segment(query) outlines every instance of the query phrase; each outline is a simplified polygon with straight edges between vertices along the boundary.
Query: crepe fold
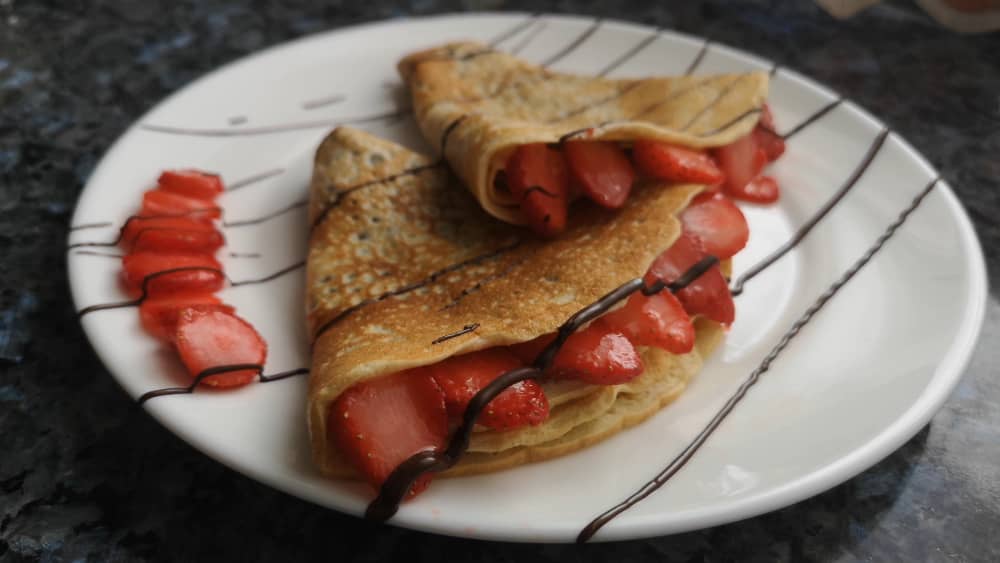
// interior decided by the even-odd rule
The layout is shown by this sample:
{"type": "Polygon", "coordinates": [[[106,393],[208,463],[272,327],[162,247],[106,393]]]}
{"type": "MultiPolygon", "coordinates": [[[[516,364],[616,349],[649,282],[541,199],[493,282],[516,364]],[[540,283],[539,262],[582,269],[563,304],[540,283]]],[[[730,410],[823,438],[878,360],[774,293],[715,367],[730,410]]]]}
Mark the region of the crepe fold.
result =
{"type": "MultiPolygon", "coordinates": [[[[442,163],[357,130],[340,127],[327,137],[317,151],[311,186],[310,217],[312,223],[307,262],[307,319],[314,346],[306,409],[314,457],[323,474],[346,477],[354,473],[327,438],[327,413],[332,402],[351,385],[397,371],[433,363],[466,352],[527,341],[556,330],[572,314],[628,280],[641,276],[658,253],[669,247],[681,232],[676,215],[702,187],[690,185],[640,188],[623,208],[613,213],[582,202],[576,210],[581,219],[558,240],[546,242],[485,214],[442,163]]],[[[697,323],[698,349],[680,357],[652,349],[642,350],[646,371],[627,385],[599,386],[564,381],[543,383],[551,406],[551,417],[541,425],[502,432],[480,428],[475,432],[469,454],[451,472],[455,474],[489,471],[574,451],[646,418],[679,394],[721,332],[719,325],[700,319],[697,323]]]]}
{"type": "Polygon", "coordinates": [[[531,143],[554,143],[566,140],[606,140],[627,143],[636,139],[655,139],[694,148],[723,146],[751,132],[758,121],[768,90],[768,74],[761,72],[707,76],[656,77],[640,79],[609,79],[554,72],[477,43],[455,43],[408,55],[397,66],[411,93],[415,118],[428,142],[439,149],[460,178],[488,213],[509,223],[525,224],[516,200],[496,178],[516,146],[531,143]]]}

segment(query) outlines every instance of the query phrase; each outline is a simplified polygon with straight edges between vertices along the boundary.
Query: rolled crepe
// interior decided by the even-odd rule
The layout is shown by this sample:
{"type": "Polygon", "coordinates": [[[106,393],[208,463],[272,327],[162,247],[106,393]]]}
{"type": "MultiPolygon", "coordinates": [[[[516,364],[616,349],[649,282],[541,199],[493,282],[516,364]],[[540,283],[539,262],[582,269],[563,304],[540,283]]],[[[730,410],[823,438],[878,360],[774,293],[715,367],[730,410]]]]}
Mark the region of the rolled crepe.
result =
{"type": "MultiPolygon", "coordinates": [[[[676,215],[702,187],[692,185],[639,188],[623,208],[614,213],[582,201],[575,210],[581,218],[558,240],[548,242],[485,214],[442,163],[357,130],[342,127],[330,134],[317,151],[311,186],[310,217],[312,223],[307,262],[307,320],[314,341],[307,410],[313,453],[319,469],[329,476],[351,476],[355,473],[326,436],[328,408],[342,392],[359,382],[481,349],[524,342],[552,332],[572,314],[628,280],[642,276],[654,258],[681,234],[676,215]]],[[[550,419],[539,425],[504,431],[477,428],[468,454],[449,474],[465,474],[496,470],[577,450],[644,419],[678,396],[722,333],[718,324],[698,319],[696,350],[676,356],[657,349],[641,349],[646,371],[627,385],[601,386],[572,381],[542,382],[551,406],[550,419]]]]}
{"type": "Polygon", "coordinates": [[[569,139],[617,141],[627,143],[637,139],[655,139],[694,148],[723,146],[753,131],[768,93],[768,74],[761,72],[707,76],[658,77],[639,79],[609,79],[554,72],[477,43],[455,43],[409,55],[399,62],[398,69],[411,91],[415,118],[427,140],[438,149],[486,212],[508,223],[525,224],[517,201],[496,177],[517,145],[533,143],[554,143],[569,139]]]}

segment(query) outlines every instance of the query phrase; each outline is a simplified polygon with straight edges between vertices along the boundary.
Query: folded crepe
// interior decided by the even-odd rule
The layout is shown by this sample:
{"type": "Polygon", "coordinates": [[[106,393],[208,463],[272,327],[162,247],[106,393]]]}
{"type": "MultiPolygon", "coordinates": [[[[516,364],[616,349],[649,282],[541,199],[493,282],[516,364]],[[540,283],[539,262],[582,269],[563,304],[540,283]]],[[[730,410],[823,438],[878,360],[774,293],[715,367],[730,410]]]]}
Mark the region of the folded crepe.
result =
{"type": "Polygon", "coordinates": [[[516,146],[533,143],[554,143],[569,139],[628,142],[638,139],[658,140],[692,148],[724,146],[751,132],[759,119],[768,91],[768,74],[761,72],[707,76],[656,77],[640,79],[610,79],[554,72],[477,43],[465,42],[451,44],[408,55],[397,66],[411,93],[415,118],[427,140],[438,149],[486,212],[509,223],[526,224],[517,201],[497,178],[516,146]]]}
{"type": "MultiPolygon", "coordinates": [[[[486,215],[442,163],[358,130],[338,128],[325,139],[316,153],[309,212],[312,223],[307,262],[307,318],[314,345],[308,395],[308,423],[315,462],[326,476],[357,476],[327,435],[327,414],[336,398],[354,384],[413,367],[429,365],[458,354],[527,341],[552,332],[570,316],[628,280],[642,276],[654,258],[681,234],[677,214],[702,187],[690,185],[639,189],[623,208],[614,213],[585,202],[576,209],[581,218],[559,240],[546,241],[486,215]],[[441,340],[457,331],[461,335],[441,340]]],[[[689,354],[675,355],[654,348],[640,348],[646,371],[625,385],[601,386],[566,380],[541,382],[551,407],[549,419],[539,425],[501,431],[477,427],[467,454],[447,475],[483,473],[576,451],[645,419],[678,396],[722,334],[719,324],[700,318],[696,320],[697,347],[689,354]]]]}

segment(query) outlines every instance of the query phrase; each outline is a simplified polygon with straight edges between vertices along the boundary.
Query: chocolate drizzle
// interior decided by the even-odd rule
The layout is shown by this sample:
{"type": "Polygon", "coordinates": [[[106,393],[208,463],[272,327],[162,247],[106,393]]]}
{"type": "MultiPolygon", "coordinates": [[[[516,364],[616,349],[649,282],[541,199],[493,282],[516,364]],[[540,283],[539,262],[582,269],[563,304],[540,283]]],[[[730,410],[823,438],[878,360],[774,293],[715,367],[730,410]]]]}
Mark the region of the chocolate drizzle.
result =
{"type": "Polygon", "coordinates": [[[481,325],[478,323],[464,325],[460,330],[435,338],[431,343],[432,346],[460,336],[473,332],[481,325]]]}
{"type": "Polygon", "coordinates": [[[398,509],[399,504],[416,479],[425,473],[443,471],[455,465],[467,450],[472,431],[478,417],[487,404],[512,385],[525,380],[538,378],[550,366],[556,355],[570,335],[608,311],[637,291],[651,296],[665,289],[675,292],[687,286],[719,262],[714,256],[708,256],[694,265],[676,280],[670,283],[659,280],[648,286],[640,277],[625,283],[607,294],[594,303],[578,311],[558,328],[555,339],[540,352],[531,366],[519,368],[502,374],[481,390],[471,399],[463,414],[461,425],[454,431],[448,445],[443,451],[429,450],[418,452],[400,464],[389,476],[383,484],[378,495],[367,508],[365,516],[369,520],[384,521],[392,517],[398,509]]]}
{"type": "Polygon", "coordinates": [[[359,124],[398,118],[409,114],[411,110],[407,108],[401,108],[390,111],[366,116],[335,118],[270,125],[251,128],[230,129],[191,128],[168,126],[145,123],[137,125],[140,129],[152,132],[177,135],[211,137],[227,137],[263,135],[321,128],[328,128],[343,125],[359,124]]]}
{"type": "Polygon", "coordinates": [[[300,107],[304,110],[312,110],[340,103],[346,100],[345,96],[341,94],[336,94],[326,97],[303,101],[300,107]]]}
{"type": "Polygon", "coordinates": [[[78,250],[72,253],[74,255],[83,255],[98,256],[103,257],[121,259],[125,255],[112,253],[96,251],[86,250],[78,250]]]}
{"type": "Polygon", "coordinates": [[[257,364],[233,364],[209,368],[199,373],[188,386],[180,387],[172,387],[153,390],[142,394],[137,400],[137,404],[141,405],[153,398],[172,395],[187,394],[192,394],[201,382],[207,377],[224,373],[247,370],[254,370],[260,382],[265,383],[276,381],[294,376],[309,373],[309,368],[299,368],[266,376],[262,373],[264,366],[257,364]]]}
{"type": "Polygon", "coordinates": [[[680,131],[686,131],[707,113],[725,98],[736,86],[740,82],[745,79],[747,75],[739,75],[722,89],[709,104],[705,106],[692,117],[690,118],[688,122],[681,127],[680,131]]]}
{"type": "Polygon", "coordinates": [[[101,228],[108,227],[114,224],[110,222],[96,222],[94,223],[82,224],[69,227],[68,231],[73,231],[89,229],[101,228]]]}
{"type": "Polygon", "coordinates": [[[260,217],[233,221],[223,221],[221,225],[225,228],[235,228],[260,224],[296,209],[304,207],[308,204],[308,200],[300,200],[280,209],[260,217]]]}
{"type": "Polygon", "coordinates": [[[304,267],[305,262],[303,261],[284,268],[276,272],[260,278],[236,281],[230,280],[223,270],[217,268],[204,266],[188,266],[159,271],[148,275],[142,279],[140,296],[133,300],[119,302],[98,304],[86,307],[77,312],[78,319],[87,314],[98,311],[139,306],[148,296],[149,284],[159,278],[172,274],[182,272],[209,272],[219,276],[227,281],[231,287],[236,287],[263,283],[271,281],[288,273],[304,267]]]}
{"type": "Polygon", "coordinates": [[[276,168],[271,170],[265,171],[237,181],[230,183],[226,189],[227,192],[236,190],[284,173],[286,169],[282,168],[276,168]]]}
{"type": "Polygon", "coordinates": [[[372,180],[337,191],[334,195],[333,201],[319,213],[309,229],[312,233],[326,218],[333,209],[341,204],[346,196],[358,190],[383,183],[391,182],[404,177],[417,174],[424,171],[441,167],[445,164],[440,160],[430,164],[422,165],[407,169],[401,171],[392,175],[372,180]]]}
{"type": "Polygon", "coordinates": [[[787,140],[827,114],[841,104],[845,100],[839,96],[838,98],[826,105],[799,124],[784,134],[779,134],[768,128],[762,128],[767,132],[777,135],[784,140],[787,140]]]}
{"type": "Polygon", "coordinates": [[[746,395],[750,388],[754,385],[801,330],[860,270],[866,266],[885,244],[905,222],[911,213],[917,209],[940,179],[934,178],[924,188],[887,228],[868,250],[802,314],[754,370],[749,375],[703,429],[656,477],[645,484],[625,500],[600,515],[583,528],[576,539],[578,543],[586,542],[602,527],[615,517],[644,499],[661,487],[687,463],[746,395]]]}
{"type": "Polygon", "coordinates": [[[880,150],[889,133],[889,129],[883,129],[875,139],[862,159],[844,183],[824,205],[807,221],[795,232],[789,240],[751,267],[739,277],[731,289],[731,293],[735,296],[741,294],[745,283],[765,270],[798,245],[825,216],[849,193],[869,167],[880,150]]]}
{"type": "Polygon", "coordinates": [[[487,253],[476,256],[445,267],[434,272],[422,280],[407,284],[384,293],[374,298],[366,299],[352,306],[345,309],[321,325],[313,336],[313,345],[321,335],[347,316],[366,306],[383,301],[388,298],[405,294],[434,283],[438,278],[471,265],[476,265],[499,256],[515,248],[521,244],[521,240],[516,240],[512,243],[487,253]]]}
{"type": "Polygon", "coordinates": [[[690,63],[689,67],[685,71],[684,75],[689,75],[693,74],[698,67],[699,67],[707,53],[710,44],[710,40],[706,38],[703,43],[701,47],[694,60],[690,63]]]}
{"type": "Polygon", "coordinates": [[[494,48],[501,43],[514,36],[536,23],[539,17],[539,13],[534,13],[524,20],[515,25],[509,29],[501,33],[488,42],[489,45],[494,48]]]}
{"type": "Polygon", "coordinates": [[[547,28],[547,22],[541,20],[524,38],[509,51],[511,55],[517,55],[522,51],[543,31],[547,28]]]}
{"type": "Polygon", "coordinates": [[[546,68],[561,60],[578,48],[598,30],[604,21],[598,18],[586,29],[571,42],[561,50],[542,62],[540,66],[546,68]]]}
{"type": "Polygon", "coordinates": [[[600,78],[605,76],[625,63],[636,55],[658,38],[661,32],[661,28],[656,28],[649,36],[641,40],[634,46],[618,58],[595,74],[600,78]]]}

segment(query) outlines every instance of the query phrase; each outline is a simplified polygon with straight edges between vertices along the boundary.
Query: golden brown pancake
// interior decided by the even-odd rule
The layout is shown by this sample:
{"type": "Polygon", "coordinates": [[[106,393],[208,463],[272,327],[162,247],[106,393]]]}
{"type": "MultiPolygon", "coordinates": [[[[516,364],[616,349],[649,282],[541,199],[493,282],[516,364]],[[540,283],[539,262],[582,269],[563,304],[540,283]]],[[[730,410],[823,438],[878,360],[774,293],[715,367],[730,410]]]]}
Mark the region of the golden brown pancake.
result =
{"type": "MultiPolygon", "coordinates": [[[[328,408],[342,392],[355,383],[413,367],[432,364],[451,356],[491,347],[524,342],[555,331],[571,315],[623,283],[643,275],[652,260],[681,234],[677,214],[702,187],[698,186],[640,186],[622,209],[612,212],[582,201],[574,209],[578,219],[558,240],[548,241],[487,215],[443,165],[400,146],[354,129],[338,128],[326,138],[317,151],[311,187],[310,216],[312,223],[307,264],[307,320],[314,339],[308,398],[308,421],[315,461],[326,475],[347,476],[354,474],[326,436],[328,408]],[[443,340],[439,338],[471,326],[462,335],[443,340]]],[[[678,356],[655,349],[641,349],[646,368],[643,374],[625,385],[601,386],[572,382],[543,382],[552,408],[549,420],[540,425],[501,432],[481,428],[474,434],[470,452],[450,473],[461,474],[495,470],[574,451],[645,419],[679,394],[722,332],[717,324],[698,319],[696,351],[678,356]]]]}
{"type": "Polygon", "coordinates": [[[450,44],[408,55],[397,66],[410,89],[415,117],[426,139],[441,151],[451,167],[488,213],[509,223],[525,224],[515,198],[494,180],[516,146],[532,143],[554,143],[567,138],[627,142],[637,139],[655,139],[693,148],[718,147],[732,142],[754,130],[768,91],[768,75],[762,72],[708,76],[655,77],[640,79],[611,79],[554,72],[475,42],[450,44]]]}

